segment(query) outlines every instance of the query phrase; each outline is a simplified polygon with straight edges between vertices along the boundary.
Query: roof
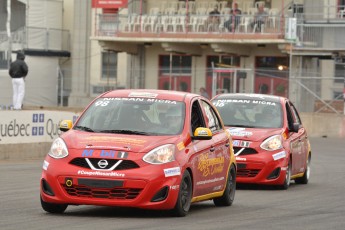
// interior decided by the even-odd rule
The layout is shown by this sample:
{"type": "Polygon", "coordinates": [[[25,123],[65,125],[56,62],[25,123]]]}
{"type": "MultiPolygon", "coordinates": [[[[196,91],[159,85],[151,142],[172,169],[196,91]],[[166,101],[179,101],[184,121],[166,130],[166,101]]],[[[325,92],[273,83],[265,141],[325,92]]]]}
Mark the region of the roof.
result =
{"type": "Polygon", "coordinates": [[[235,99],[253,99],[269,101],[275,102],[279,102],[284,99],[287,99],[279,96],[262,94],[246,93],[248,94],[242,93],[228,93],[226,94],[220,94],[216,96],[212,99],[214,100],[225,99],[230,99],[228,98],[235,99]]]}
{"type": "Polygon", "coordinates": [[[183,101],[188,98],[190,99],[196,97],[200,97],[200,95],[186,92],[178,91],[167,90],[145,89],[121,89],[119,90],[115,90],[107,92],[99,96],[100,97],[139,97],[143,98],[162,99],[179,101],[183,101]]]}

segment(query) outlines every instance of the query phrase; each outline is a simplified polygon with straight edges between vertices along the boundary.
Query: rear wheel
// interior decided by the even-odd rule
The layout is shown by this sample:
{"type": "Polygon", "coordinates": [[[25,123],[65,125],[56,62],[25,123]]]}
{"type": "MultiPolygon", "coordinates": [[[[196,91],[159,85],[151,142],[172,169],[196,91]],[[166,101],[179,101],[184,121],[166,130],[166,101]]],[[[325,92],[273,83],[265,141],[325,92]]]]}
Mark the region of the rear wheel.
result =
{"type": "Polygon", "coordinates": [[[42,197],[40,197],[41,205],[44,211],[45,210],[46,212],[53,213],[63,213],[66,209],[69,206],[66,204],[60,204],[50,203],[43,201],[42,197]]]}
{"type": "Polygon", "coordinates": [[[181,182],[177,201],[175,206],[172,210],[172,214],[175,216],[180,217],[186,216],[190,208],[191,203],[192,191],[192,182],[190,174],[188,170],[186,170],[183,175],[181,182]]]}
{"type": "Polygon", "coordinates": [[[217,198],[213,199],[214,204],[217,206],[231,206],[234,200],[236,188],[236,170],[234,165],[231,165],[230,170],[229,168],[229,173],[226,185],[226,187],[222,196],[217,198]]]}
{"type": "Polygon", "coordinates": [[[306,169],[302,177],[298,178],[295,179],[295,183],[298,184],[307,184],[309,180],[310,174],[310,162],[311,158],[310,154],[309,154],[306,164],[306,169]]]}

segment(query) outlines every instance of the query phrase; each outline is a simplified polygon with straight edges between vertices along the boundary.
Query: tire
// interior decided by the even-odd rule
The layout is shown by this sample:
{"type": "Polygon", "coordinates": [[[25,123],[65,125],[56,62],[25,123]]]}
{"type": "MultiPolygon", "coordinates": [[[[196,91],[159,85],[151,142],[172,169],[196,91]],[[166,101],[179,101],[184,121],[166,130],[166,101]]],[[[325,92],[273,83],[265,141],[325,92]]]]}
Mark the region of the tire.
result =
{"type": "Polygon", "coordinates": [[[214,204],[218,207],[227,206],[231,206],[233,202],[235,197],[236,185],[236,170],[234,165],[232,164],[229,170],[229,173],[226,185],[226,187],[222,196],[217,198],[213,199],[214,204]]]}
{"type": "Polygon", "coordinates": [[[310,175],[310,164],[311,158],[310,154],[309,154],[306,164],[306,169],[302,177],[298,178],[295,179],[295,183],[298,184],[308,184],[309,179],[310,175]]]}
{"type": "Polygon", "coordinates": [[[191,176],[188,170],[186,170],[183,175],[180,186],[179,191],[178,198],[176,203],[174,209],[171,210],[173,216],[179,217],[183,217],[186,216],[189,210],[191,205],[192,191],[192,181],[191,176]]]}
{"type": "Polygon", "coordinates": [[[291,175],[292,167],[291,160],[289,160],[288,165],[288,167],[286,171],[286,174],[284,182],[280,187],[281,189],[286,190],[289,188],[291,180],[291,175]]]}
{"type": "Polygon", "coordinates": [[[43,201],[42,197],[40,197],[41,205],[44,211],[51,213],[56,213],[60,214],[64,212],[67,209],[68,205],[66,204],[58,204],[50,203],[43,201]]]}

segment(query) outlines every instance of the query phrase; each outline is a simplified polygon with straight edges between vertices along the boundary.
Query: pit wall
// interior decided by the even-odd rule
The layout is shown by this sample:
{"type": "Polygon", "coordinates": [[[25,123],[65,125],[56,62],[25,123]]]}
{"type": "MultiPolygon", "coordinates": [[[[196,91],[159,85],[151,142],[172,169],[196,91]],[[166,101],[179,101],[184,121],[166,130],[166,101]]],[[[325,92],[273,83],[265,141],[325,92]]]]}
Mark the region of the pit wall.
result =
{"type": "MultiPolygon", "coordinates": [[[[62,133],[58,129],[60,121],[66,119],[75,121],[79,115],[79,112],[57,111],[31,110],[29,111],[23,110],[21,111],[0,111],[0,160],[26,160],[43,158],[49,151],[52,141],[62,133]]],[[[303,123],[307,130],[309,137],[318,137],[343,138],[345,142],[345,116],[325,113],[301,113],[301,118],[303,123]]]]}

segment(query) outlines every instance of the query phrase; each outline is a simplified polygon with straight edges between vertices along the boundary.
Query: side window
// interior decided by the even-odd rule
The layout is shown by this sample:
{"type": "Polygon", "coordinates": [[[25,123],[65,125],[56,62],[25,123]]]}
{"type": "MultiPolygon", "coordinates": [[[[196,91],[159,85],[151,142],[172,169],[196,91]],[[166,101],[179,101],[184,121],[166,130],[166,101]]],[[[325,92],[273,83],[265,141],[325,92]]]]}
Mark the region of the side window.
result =
{"type": "Polygon", "coordinates": [[[199,127],[205,127],[205,123],[202,115],[202,111],[198,102],[199,101],[194,101],[192,105],[191,116],[191,123],[192,133],[194,133],[195,129],[199,127]]]}
{"type": "Polygon", "coordinates": [[[287,114],[287,118],[289,130],[291,130],[293,127],[294,119],[289,105],[288,104],[287,102],[285,105],[287,114]]]}
{"type": "Polygon", "coordinates": [[[221,129],[222,129],[221,123],[214,110],[208,103],[202,100],[201,101],[202,107],[204,108],[206,116],[207,116],[208,122],[208,128],[213,132],[215,132],[221,129]]]}
{"type": "Polygon", "coordinates": [[[290,107],[293,114],[297,123],[302,124],[301,121],[301,120],[298,113],[293,104],[290,104],[290,107]]]}

